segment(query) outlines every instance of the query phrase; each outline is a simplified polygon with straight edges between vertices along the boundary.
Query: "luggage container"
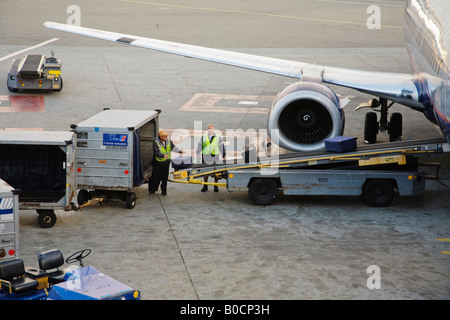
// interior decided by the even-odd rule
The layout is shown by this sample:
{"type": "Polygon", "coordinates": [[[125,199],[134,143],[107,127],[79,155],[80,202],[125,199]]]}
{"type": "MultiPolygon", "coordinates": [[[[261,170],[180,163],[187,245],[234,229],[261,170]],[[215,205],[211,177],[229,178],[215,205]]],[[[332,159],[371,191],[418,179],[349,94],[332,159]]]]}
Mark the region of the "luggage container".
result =
{"type": "Polygon", "coordinates": [[[17,191],[1,179],[0,180],[0,261],[15,258],[17,258],[19,250],[18,221],[18,191],[17,191]]]}
{"type": "Polygon", "coordinates": [[[357,138],[355,137],[335,136],[335,137],[327,139],[325,139],[325,147],[327,151],[338,152],[348,152],[356,150],[357,146],[357,141],[356,143],[357,138]]]}
{"type": "Polygon", "coordinates": [[[72,131],[76,133],[76,147],[77,151],[76,172],[76,184],[79,189],[77,199],[80,206],[88,205],[93,199],[118,199],[126,202],[126,207],[130,209],[134,208],[136,201],[135,191],[139,186],[148,181],[152,171],[153,149],[153,143],[157,136],[159,128],[158,121],[159,111],[137,110],[111,110],[107,109],[77,125],[71,125],[72,131]]]}
{"type": "Polygon", "coordinates": [[[17,130],[0,130],[0,177],[13,188],[19,190],[19,209],[32,209],[37,211],[39,225],[46,228],[52,227],[56,222],[56,216],[53,210],[73,210],[75,206],[72,202],[75,192],[75,172],[74,165],[75,157],[74,136],[73,132],[17,130]]]}

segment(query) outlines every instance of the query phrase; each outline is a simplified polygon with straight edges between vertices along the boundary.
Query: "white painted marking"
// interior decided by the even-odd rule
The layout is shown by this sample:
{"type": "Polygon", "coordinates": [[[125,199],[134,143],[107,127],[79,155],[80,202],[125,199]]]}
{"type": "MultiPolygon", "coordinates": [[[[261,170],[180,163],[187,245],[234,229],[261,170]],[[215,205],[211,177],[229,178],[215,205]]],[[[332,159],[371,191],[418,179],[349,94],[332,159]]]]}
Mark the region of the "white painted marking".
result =
{"type": "Polygon", "coordinates": [[[368,6],[373,4],[378,5],[392,7],[400,7],[402,8],[406,5],[402,2],[394,1],[390,2],[379,0],[374,2],[374,1],[365,2],[357,1],[327,0],[313,0],[317,2],[336,3],[344,4],[359,5],[364,5],[368,6]]]}
{"type": "Polygon", "coordinates": [[[239,101],[239,103],[237,104],[242,105],[257,105],[258,103],[258,101],[239,101]]]}
{"type": "Polygon", "coordinates": [[[43,46],[60,39],[61,38],[54,38],[49,40],[48,40],[34,46],[29,47],[15,52],[8,55],[0,58],[0,62],[20,54],[37,48],[43,46]]]}
{"type": "MultiPolygon", "coordinates": [[[[255,103],[254,102],[258,103],[263,101],[270,102],[274,99],[274,96],[239,95],[217,94],[211,94],[197,93],[184,105],[177,110],[182,111],[211,112],[237,113],[241,113],[245,114],[250,113],[267,114],[269,110],[269,107],[262,108],[238,107],[227,107],[219,105],[221,100],[233,100],[249,102],[255,103]]],[[[238,103],[241,105],[243,103],[238,103]]]]}

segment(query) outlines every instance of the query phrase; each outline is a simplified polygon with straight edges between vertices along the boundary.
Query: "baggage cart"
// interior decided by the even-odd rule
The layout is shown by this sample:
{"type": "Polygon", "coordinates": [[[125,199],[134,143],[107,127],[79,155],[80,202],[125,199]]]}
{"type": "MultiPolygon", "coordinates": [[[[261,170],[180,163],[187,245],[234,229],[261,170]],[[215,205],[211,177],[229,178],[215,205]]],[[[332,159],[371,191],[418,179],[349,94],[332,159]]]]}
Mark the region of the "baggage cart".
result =
{"type": "Polygon", "coordinates": [[[0,180],[0,261],[15,258],[18,256],[19,248],[18,223],[18,191],[17,191],[1,179],[0,180]]]}
{"type": "Polygon", "coordinates": [[[76,164],[76,184],[79,189],[77,199],[81,207],[97,200],[118,199],[126,202],[126,207],[130,209],[134,208],[136,201],[135,190],[149,179],[152,171],[153,149],[153,143],[157,137],[159,128],[158,119],[160,111],[138,110],[111,110],[107,109],[76,125],[71,126],[72,131],[76,134],[77,159],[76,164]]]}
{"type": "Polygon", "coordinates": [[[19,197],[19,209],[29,209],[36,210],[39,215],[38,220],[39,225],[46,228],[52,227],[56,222],[56,216],[53,210],[62,210],[69,211],[74,209],[73,199],[75,190],[75,172],[74,165],[75,157],[74,136],[73,132],[18,130],[0,130],[0,177],[13,188],[20,190],[19,197]]]}

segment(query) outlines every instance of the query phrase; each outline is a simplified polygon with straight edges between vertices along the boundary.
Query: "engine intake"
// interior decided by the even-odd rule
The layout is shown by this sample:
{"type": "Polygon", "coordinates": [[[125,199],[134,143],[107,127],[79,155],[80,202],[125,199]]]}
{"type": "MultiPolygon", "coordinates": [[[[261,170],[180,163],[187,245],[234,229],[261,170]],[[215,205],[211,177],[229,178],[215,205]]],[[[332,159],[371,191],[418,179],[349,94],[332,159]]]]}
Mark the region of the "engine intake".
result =
{"type": "Polygon", "coordinates": [[[340,105],[339,99],[331,89],[321,83],[307,82],[297,82],[287,87],[276,96],[269,114],[268,123],[269,134],[272,140],[284,148],[295,151],[308,151],[324,149],[325,144],[324,139],[343,134],[344,126],[344,113],[340,105]]]}

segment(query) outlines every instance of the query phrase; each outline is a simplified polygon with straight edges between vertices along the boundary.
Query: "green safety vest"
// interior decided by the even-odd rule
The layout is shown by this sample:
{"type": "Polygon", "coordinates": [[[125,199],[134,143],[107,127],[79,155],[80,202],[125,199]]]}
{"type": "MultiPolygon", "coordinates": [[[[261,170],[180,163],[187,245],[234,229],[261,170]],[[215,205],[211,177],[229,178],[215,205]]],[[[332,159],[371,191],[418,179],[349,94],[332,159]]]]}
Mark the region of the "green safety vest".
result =
{"type": "Polygon", "coordinates": [[[219,138],[216,134],[213,138],[212,141],[210,141],[208,133],[206,132],[203,137],[202,142],[202,154],[207,154],[216,155],[220,154],[219,143],[219,138]]]}
{"type": "Polygon", "coordinates": [[[166,143],[166,147],[158,140],[156,140],[157,145],[158,143],[159,150],[163,155],[167,154],[168,155],[168,159],[157,157],[155,154],[155,159],[160,162],[161,162],[172,159],[171,158],[171,153],[172,149],[171,148],[171,144],[170,140],[167,140],[166,143]]]}

